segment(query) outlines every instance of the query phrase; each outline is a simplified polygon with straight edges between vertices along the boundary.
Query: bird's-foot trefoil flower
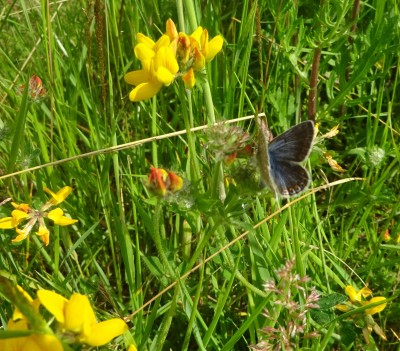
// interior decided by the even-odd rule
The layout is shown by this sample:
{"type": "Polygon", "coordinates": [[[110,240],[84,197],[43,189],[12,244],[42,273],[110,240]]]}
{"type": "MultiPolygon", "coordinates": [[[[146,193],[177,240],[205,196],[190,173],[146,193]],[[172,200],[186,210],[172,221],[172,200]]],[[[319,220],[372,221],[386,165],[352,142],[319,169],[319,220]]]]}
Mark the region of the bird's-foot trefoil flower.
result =
{"type": "Polygon", "coordinates": [[[18,337],[12,338],[0,339],[0,350],[5,351],[63,351],[63,347],[61,343],[55,335],[51,334],[41,334],[32,332],[29,328],[28,320],[24,319],[15,321],[11,320],[8,322],[6,330],[11,331],[27,332],[28,336],[18,337]]]}
{"type": "Polygon", "coordinates": [[[101,322],[97,322],[95,314],[87,296],[77,293],[72,294],[69,300],[54,292],[47,290],[38,290],[37,295],[42,305],[52,314],[59,324],[63,333],[68,333],[73,338],[75,342],[86,344],[92,346],[99,346],[104,345],[109,342],[114,338],[124,333],[128,328],[125,322],[119,318],[115,318],[101,322]]]}
{"type": "Polygon", "coordinates": [[[48,326],[44,319],[39,315],[39,307],[40,303],[38,299],[33,300],[20,286],[13,286],[11,282],[4,279],[0,280],[1,292],[7,296],[15,305],[13,316],[8,322],[5,331],[0,332],[6,334],[0,336],[0,350],[5,351],[63,351],[63,346],[58,338],[48,326]],[[11,333],[19,333],[14,337],[10,336],[11,333]],[[26,315],[21,312],[23,310],[26,315]]]}
{"type": "Polygon", "coordinates": [[[171,41],[171,45],[176,55],[180,70],[179,71],[185,83],[186,89],[191,89],[195,85],[196,79],[193,72],[199,73],[204,69],[205,65],[213,59],[222,48],[223,42],[222,36],[217,35],[209,42],[209,37],[208,30],[199,26],[192,34],[188,35],[182,32],[178,32],[173,21],[169,19],[166,25],[166,35],[168,35],[171,41]]]}
{"type": "Polygon", "coordinates": [[[374,297],[369,300],[365,300],[373,293],[370,289],[364,286],[360,291],[349,285],[345,289],[345,294],[349,297],[349,301],[345,304],[340,304],[335,307],[342,312],[348,312],[364,306],[381,303],[370,308],[365,309],[361,312],[351,316],[351,319],[354,320],[355,324],[362,327],[363,335],[366,343],[368,344],[372,330],[380,336],[384,340],[386,340],[386,335],[380,327],[371,316],[384,310],[387,304],[386,302],[386,298],[382,296],[378,296],[374,297]]]}
{"type": "Polygon", "coordinates": [[[12,202],[12,206],[16,209],[12,210],[11,217],[0,218],[0,229],[16,229],[17,236],[11,241],[15,243],[19,242],[27,238],[36,225],[38,228],[36,233],[46,246],[49,244],[50,238],[50,233],[45,223],[45,218],[52,220],[55,224],[63,226],[74,224],[77,220],[66,217],[62,209],[58,207],[50,211],[46,211],[51,208],[58,205],[65,200],[72,190],[72,188],[68,186],[61,188],[56,194],[46,187],[44,191],[51,195],[51,199],[44,204],[39,210],[37,210],[24,203],[19,204],[12,202]],[[23,222],[27,223],[21,228],[18,227],[23,222]]]}
{"type": "Polygon", "coordinates": [[[173,172],[164,170],[165,169],[152,167],[149,174],[146,183],[145,181],[145,185],[149,190],[149,191],[156,195],[163,197],[170,193],[174,193],[180,190],[183,186],[183,179],[179,176],[173,172]]]}
{"type": "Polygon", "coordinates": [[[134,48],[134,52],[143,67],[139,70],[128,72],[124,77],[126,82],[135,86],[129,95],[129,99],[134,102],[148,99],[156,95],[163,86],[168,86],[178,77],[182,77],[185,84],[186,89],[192,89],[196,81],[195,72],[201,72],[204,68],[206,63],[212,60],[215,56],[222,48],[223,42],[223,38],[219,35],[210,40],[206,29],[199,27],[190,35],[177,31],[176,27],[173,21],[169,19],[166,24],[166,33],[159,38],[156,42],[150,38],[141,33],[136,34],[138,43],[134,48]]]}
{"type": "Polygon", "coordinates": [[[130,93],[129,97],[131,101],[139,101],[148,99],[156,95],[163,85],[168,86],[174,81],[175,76],[179,69],[175,56],[170,47],[170,40],[168,36],[164,35],[156,42],[139,32],[137,36],[138,43],[134,49],[135,56],[141,61],[142,69],[126,73],[124,78],[127,83],[136,86],[130,93]]]}
{"type": "MultiPolygon", "coordinates": [[[[36,75],[32,75],[30,78],[28,88],[29,97],[34,101],[38,101],[47,95],[47,92],[43,85],[42,81],[40,77],[36,75]]],[[[23,92],[25,88],[25,84],[23,84],[19,86],[19,91],[17,92],[21,93],[23,92]]]]}

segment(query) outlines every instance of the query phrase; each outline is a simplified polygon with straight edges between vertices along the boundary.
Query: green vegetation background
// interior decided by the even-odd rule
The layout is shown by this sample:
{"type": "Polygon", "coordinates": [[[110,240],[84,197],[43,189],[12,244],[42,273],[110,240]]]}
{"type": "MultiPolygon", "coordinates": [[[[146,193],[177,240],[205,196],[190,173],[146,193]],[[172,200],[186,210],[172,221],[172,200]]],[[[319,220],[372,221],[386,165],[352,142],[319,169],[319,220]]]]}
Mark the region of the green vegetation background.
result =
{"type": "MultiPolygon", "coordinates": [[[[152,1],[71,1],[52,3],[33,1],[6,1],[0,12],[0,185],[1,200],[10,197],[16,202],[46,202],[45,186],[55,191],[68,184],[75,188],[62,208],[80,222],[70,227],[53,227],[49,246],[45,248],[35,235],[18,245],[10,243],[16,231],[8,230],[0,232],[0,274],[23,286],[33,297],[37,288],[46,288],[67,296],[74,292],[88,293],[100,317],[128,317],[170,284],[178,283],[132,317],[129,326],[139,350],[244,350],[260,341],[262,326],[285,326],[285,315],[276,310],[272,295],[263,292],[263,283],[276,278],[276,270],[295,255],[297,274],[310,276],[309,288],[315,286],[324,297],[343,292],[346,284],[361,288],[365,282],[376,295],[394,298],[375,320],[387,334],[386,343],[373,333],[375,341],[366,346],[359,328],[327,309],[327,320],[316,320],[307,315],[307,332],[320,331],[320,339],[295,338],[296,350],[365,349],[396,350],[399,344],[399,243],[400,186],[399,175],[399,2],[379,0],[362,2],[357,13],[357,1],[194,1],[196,22],[208,30],[211,37],[221,33],[225,41],[222,52],[206,67],[217,122],[254,114],[261,103],[274,135],[314,114],[309,97],[317,91],[316,118],[322,134],[339,124],[340,134],[322,142],[309,158],[314,187],[346,177],[361,177],[365,180],[351,181],[316,193],[280,212],[254,231],[253,226],[280,207],[268,193],[242,187],[240,177],[226,187],[226,201],[221,203],[213,190],[222,165],[204,145],[204,132],[195,132],[195,161],[191,159],[185,134],[114,152],[105,152],[79,158],[82,154],[185,129],[183,116],[188,110],[188,98],[180,81],[162,89],[153,100],[133,104],[127,97],[131,88],[123,80],[124,73],[141,67],[133,52],[138,31],[156,39],[164,32],[166,19],[172,18],[180,31],[193,32],[187,16],[188,2],[152,1]],[[160,202],[151,196],[142,185],[151,165],[173,170],[185,179],[184,193],[160,202]],[[34,74],[41,78],[48,94],[37,101],[24,101],[18,88],[34,74]],[[249,234],[181,280],[177,279],[247,230],[249,234]],[[347,171],[339,174],[330,168],[321,151],[327,151],[347,171]],[[69,158],[69,161],[9,176],[14,172],[69,158]],[[263,317],[263,309],[277,312],[273,321],[263,317]],[[318,73],[318,84],[313,92],[312,72],[318,73]],[[158,235],[163,239],[161,248],[154,244],[158,235]],[[193,164],[198,164],[201,176],[198,180],[193,164]],[[391,241],[382,241],[387,232],[391,241]]],[[[193,127],[208,124],[201,83],[192,90],[193,127]]],[[[12,306],[3,301],[0,308],[0,321],[5,326],[12,313],[12,306]]],[[[255,121],[237,123],[255,136],[255,121]]],[[[1,217],[9,216],[11,209],[9,202],[0,208],[1,217]]],[[[238,175],[235,165],[224,169],[226,177],[238,175]]],[[[118,339],[114,349],[125,349],[122,337],[118,339]]]]}

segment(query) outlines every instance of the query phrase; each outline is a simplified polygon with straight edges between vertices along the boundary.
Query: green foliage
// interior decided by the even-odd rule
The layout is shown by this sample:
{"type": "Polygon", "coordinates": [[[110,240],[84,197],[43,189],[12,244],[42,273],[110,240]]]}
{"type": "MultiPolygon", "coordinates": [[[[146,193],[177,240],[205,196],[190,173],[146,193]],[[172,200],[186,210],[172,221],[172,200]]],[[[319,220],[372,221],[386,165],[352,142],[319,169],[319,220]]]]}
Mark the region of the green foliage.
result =
{"type": "MultiPolygon", "coordinates": [[[[264,340],[261,330],[286,324],[283,312],[262,284],[279,278],[276,271],[295,256],[295,273],[311,278],[304,288],[309,292],[313,286],[322,294],[318,309],[307,314],[306,331],[293,337],[293,349],[367,349],[361,330],[333,307],[344,301],[344,286],[369,286],[376,296],[394,297],[398,289],[400,165],[399,134],[399,4],[394,0],[362,2],[358,12],[353,10],[358,1],[205,1],[80,1],[35,6],[36,2],[8,1],[0,17],[0,137],[0,202],[10,197],[14,202],[32,204],[45,201],[44,186],[56,191],[69,184],[74,190],[62,207],[69,217],[80,220],[76,225],[50,228],[50,245],[45,247],[33,232],[27,240],[14,245],[15,229],[0,230],[0,276],[10,278],[34,296],[38,288],[50,289],[68,298],[74,291],[88,294],[100,320],[116,316],[129,318],[129,334],[102,349],[126,350],[133,338],[139,350],[243,350],[264,340]],[[312,188],[345,178],[361,177],[309,195],[286,208],[287,200],[275,199],[266,189],[261,189],[254,158],[245,155],[228,166],[224,162],[229,153],[214,152],[206,130],[188,131],[196,127],[264,112],[274,136],[311,116],[314,107],[319,128],[318,140],[308,164],[313,179],[312,188]],[[199,25],[207,29],[211,38],[219,34],[225,39],[223,49],[207,66],[193,90],[187,94],[181,80],[161,89],[154,99],[133,103],[127,98],[132,87],[122,79],[127,72],[141,69],[133,51],[139,32],[157,40],[165,30],[165,21],[171,17],[179,30],[189,34],[199,25]],[[152,195],[145,185],[150,166],[171,170],[184,179],[182,191],[161,198],[152,195]],[[32,96],[28,88],[31,75],[40,77],[47,94],[32,96]],[[120,145],[184,130],[183,134],[140,142],[130,147],[120,145]],[[326,155],[330,155],[344,168],[344,174],[330,167],[326,155]],[[339,134],[330,138],[321,136],[339,124],[339,134]],[[304,340],[302,336],[318,331],[319,337],[304,340]],[[318,84],[313,87],[312,72],[317,74],[318,84]],[[265,309],[277,318],[265,318],[265,309]],[[317,93],[315,102],[310,98],[312,90],[317,93]]],[[[395,299],[374,319],[386,333],[386,342],[373,333],[368,347],[392,351],[400,344],[391,330],[400,335],[398,324],[399,303],[395,299]]],[[[243,119],[231,125],[253,147],[257,132],[253,119],[243,119]]],[[[12,301],[3,301],[0,308],[0,320],[4,327],[12,316],[12,301]]],[[[226,127],[220,126],[219,145],[238,140],[226,127]]],[[[9,217],[13,207],[7,201],[0,206],[0,218],[9,217]]]]}

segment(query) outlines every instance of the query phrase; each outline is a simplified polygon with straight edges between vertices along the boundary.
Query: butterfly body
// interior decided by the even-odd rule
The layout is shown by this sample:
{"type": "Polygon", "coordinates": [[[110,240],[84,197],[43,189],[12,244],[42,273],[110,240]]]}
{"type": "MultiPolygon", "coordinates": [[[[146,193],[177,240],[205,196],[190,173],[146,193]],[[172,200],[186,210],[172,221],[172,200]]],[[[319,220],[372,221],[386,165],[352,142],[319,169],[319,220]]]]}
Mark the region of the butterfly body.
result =
{"type": "Polygon", "coordinates": [[[273,139],[264,121],[259,120],[259,130],[258,145],[256,155],[258,165],[263,183],[271,189],[275,195],[279,195],[283,197],[288,197],[296,195],[308,188],[311,178],[308,172],[300,163],[306,160],[310,153],[314,136],[314,123],[311,121],[305,121],[291,128],[273,139]]]}

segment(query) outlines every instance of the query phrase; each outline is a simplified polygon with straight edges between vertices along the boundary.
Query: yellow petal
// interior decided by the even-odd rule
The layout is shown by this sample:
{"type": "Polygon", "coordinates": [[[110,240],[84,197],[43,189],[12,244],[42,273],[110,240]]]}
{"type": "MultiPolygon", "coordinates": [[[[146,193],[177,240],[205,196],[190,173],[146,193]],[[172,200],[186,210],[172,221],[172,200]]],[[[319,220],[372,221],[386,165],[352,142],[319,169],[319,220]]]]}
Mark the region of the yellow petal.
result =
{"type": "MultiPolygon", "coordinates": [[[[16,287],[18,291],[22,294],[35,309],[37,313],[39,310],[40,302],[36,299],[37,300],[33,300],[32,298],[21,286],[17,285],[16,287]]],[[[13,313],[12,321],[16,321],[21,319],[25,319],[25,317],[16,306],[13,313]]]]}
{"type": "Polygon", "coordinates": [[[16,347],[15,350],[22,351],[36,351],[51,350],[49,349],[44,349],[40,346],[42,345],[38,345],[33,336],[32,334],[31,336],[23,338],[20,338],[24,340],[19,340],[19,342],[21,342],[20,346],[16,347]]]}
{"type": "Polygon", "coordinates": [[[142,43],[140,43],[136,45],[134,49],[135,55],[141,62],[144,61],[148,60],[154,57],[155,56],[155,52],[146,45],[142,43]]]}
{"type": "Polygon", "coordinates": [[[164,47],[165,48],[169,46],[170,44],[170,38],[166,35],[162,35],[157,41],[155,44],[154,49],[155,53],[156,52],[160,49],[164,47]]]}
{"type": "Polygon", "coordinates": [[[174,53],[172,49],[168,47],[168,48],[165,49],[166,59],[166,63],[167,63],[166,67],[168,68],[171,73],[176,74],[179,70],[179,66],[174,53]]]}
{"type": "Polygon", "coordinates": [[[171,20],[173,19],[168,19],[166,23],[166,35],[168,35],[171,41],[174,39],[178,36],[178,32],[176,28],[175,23],[171,20]]]}
{"type": "Polygon", "coordinates": [[[52,220],[55,224],[63,226],[70,225],[75,223],[79,221],[74,219],[73,219],[63,216],[63,210],[60,208],[56,208],[48,213],[48,218],[52,220]]]}
{"type": "Polygon", "coordinates": [[[343,312],[348,312],[350,309],[350,307],[346,305],[342,304],[338,304],[340,305],[337,305],[334,307],[343,312]]]}
{"type": "Polygon", "coordinates": [[[191,90],[194,86],[196,82],[196,80],[193,69],[191,67],[190,70],[183,76],[182,77],[182,81],[183,79],[186,89],[187,89],[191,90]]]}
{"type": "Polygon", "coordinates": [[[149,72],[145,70],[135,70],[137,71],[132,71],[127,73],[124,77],[125,81],[129,84],[136,86],[149,81],[149,72]]]}
{"type": "Polygon", "coordinates": [[[137,35],[137,39],[138,43],[141,43],[145,45],[149,48],[152,49],[154,47],[155,43],[152,39],[145,35],[141,33],[138,33],[137,35]]]}
{"type": "Polygon", "coordinates": [[[39,226],[39,229],[37,233],[35,234],[39,236],[45,245],[46,246],[48,246],[49,242],[49,230],[44,226],[39,226]]]}
{"type": "Polygon", "coordinates": [[[96,320],[94,312],[86,295],[83,295],[78,293],[74,293],[69,300],[65,305],[64,313],[65,321],[64,325],[66,329],[75,332],[80,333],[90,329],[89,328],[96,323],[96,320]]]}
{"type": "Polygon", "coordinates": [[[72,188],[68,186],[65,186],[56,193],[52,192],[50,189],[46,188],[44,188],[44,191],[52,196],[52,199],[47,202],[47,204],[51,204],[53,206],[57,205],[64,201],[72,191],[72,188]]]}
{"type": "Polygon", "coordinates": [[[21,229],[16,228],[16,231],[18,235],[13,240],[12,238],[12,242],[20,242],[27,238],[31,230],[31,228],[21,229]]]}
{"type": "Polygon", "coordinates": [[[210,62],[222,48],[223,44],[223,40],[222,36],[218,35],[212,39],[208,44],[208,49],[205,55],[205,58],[206,62],[210,62]]]}
{"type": "MultiPolygon", "coordinates": [[[[158,76],[159,72],[159,68],[162,67],[166,68],[169,72],[170,75],[174,75],[178,72],[179,68],[179,66],[175,57],[172,50],[171,49],[167,47],[163,47],[158,50],[156,55],[154,59],[154,66],[155,70],[157,73],[157,79],[159,78],[158,76]]],[[[171,82],[170,80],[168,84],[172,83],[171,82]]],[[[158,79],[161,81],[163,80],[158,79]]]]}
{"type": "Polygon", "coordinates": [[[21,210],[22,211],[26,213],[28,213],[30,209],[30,206],[29,205],[24,203],[18,204],[17,204],[13,202],[11,202],[11,203],[15,209],[21,210]]]}
{"type": "Polygon", "coordinates": [[[360,293],[356,291],[353,287],[348,285],[349,286],[346,286],[345,290],[346,296],[347,294],[352,302],[361,301],[361,297],[360,293]]]}
{"type": "Polygon", "coordinates": [[[17,210],[13,210],[11,214],[13,218],[13,223],[14,227],[18,225],[21,222],[26,219],[30,218],[30,215],[23,211],[16,209],[17,210]]]}
{"type": "Polygon", "coordinates": [[[64,324],[65,320],[64,313],[65,306],[68,300],[62,296],[54,292],[47,290],[37,290],[37,296],[42,305],[52,314],[59,323],[64,324]]]}
{"type": "Polygon", "coordinates": [[[327,133],[323,135],[322,134],[322,138],[332,138],[338,134],[339,132],[339,125],[337,125],[334,127],[327,133]]]}
{"type": "Polygon", "coordinates": [[[157,75],[156,75],[159,82],[160,82],[167,86],[171,84],[175,78],[175,75],[170,72],[167,68],[160,66],[157,71],[157,75]]]}
{"type": "Polygon", "coordinates": [[[200,39],[203,33],[203,29],[200,25],[190,36],[193,38],[200,44],[200,39]]]}
{"type": "Polygon", "coordinates": [[[208,51],[208,39],[209,35],[208,34],[208,30],[206,29],[204,29],[201,35],[200,40],[200,44],[201,50],[205,56],[207,56],[206,55],[208,51]]]}
{"type": "Polygon", "coordinates": [[[182,189],[183,185],[183,179],[179,176],[173,172],[168,172],[168,183],[167,181],[169,191],[176,192],[182,189]]]}
{"type": "MultiPolygon", "coordinates": [[[[381,303],[383,304],[365,310],[365,313],[369,315],[372,315],[381,312],[386,307],[387,303],[381,303]]],[[[385,297],[379,296],[377,297],[372,298],[368,301],[363,301],[362,304],[363,306],[367,305],[381,301],[385,301],[386,299],[385,297]]]]}
{"type": "MultiPolygon", "coordinates": [[[[38,346],[40,351],[63,351],[64,349],[61,343],[58,338],[54,335],[48,334],[34,334],[29,337],[29,339],[32,339],[37,346],[38,346]]],[[[34,349],[29,348],[28,349],[27,344],[23,350],[29,351],[33,351],[34,349]]]]}
{"type": "Polygon", "coordinates": [[[89,334],[84,336],[80,338],[81,341],[89,345],[94,346],[100,346],[106,344],[114,338],[124,333],[128,328],[125,322],[121,319],[112,319],[95,324],[91,328],[89,334]]]}
{"type": "Polygon", "coordinates": [[[205,64],[205,58],[204,56],[196,46],[194,49],[194,60],[193,69],[197,71],[201,71],[204,68],[205,64]]]}
{"type": "Polygon", "coordinates": [[[132,90],[129,95],[129,99],[134,102],[136,102],[149,99],[158,93],[162,86],[162,82],[146,82],[148,83],[143,83],[139,85],[132,90]]]}
{"type": "Polygon", "coordinates": [[[15,222],[13,222],[13,217],[7,217],[0,219],[0,229],[10,229],[14,228],[17,224],[15,226],[15,222]]]}
{"type": "Polygon", "coordinates": [[[371,290],[367,287],[363,287],[359,292],[359,294],[363,296],[365,298],[366,298],[372,294],[372,290],[371,290]]]}

